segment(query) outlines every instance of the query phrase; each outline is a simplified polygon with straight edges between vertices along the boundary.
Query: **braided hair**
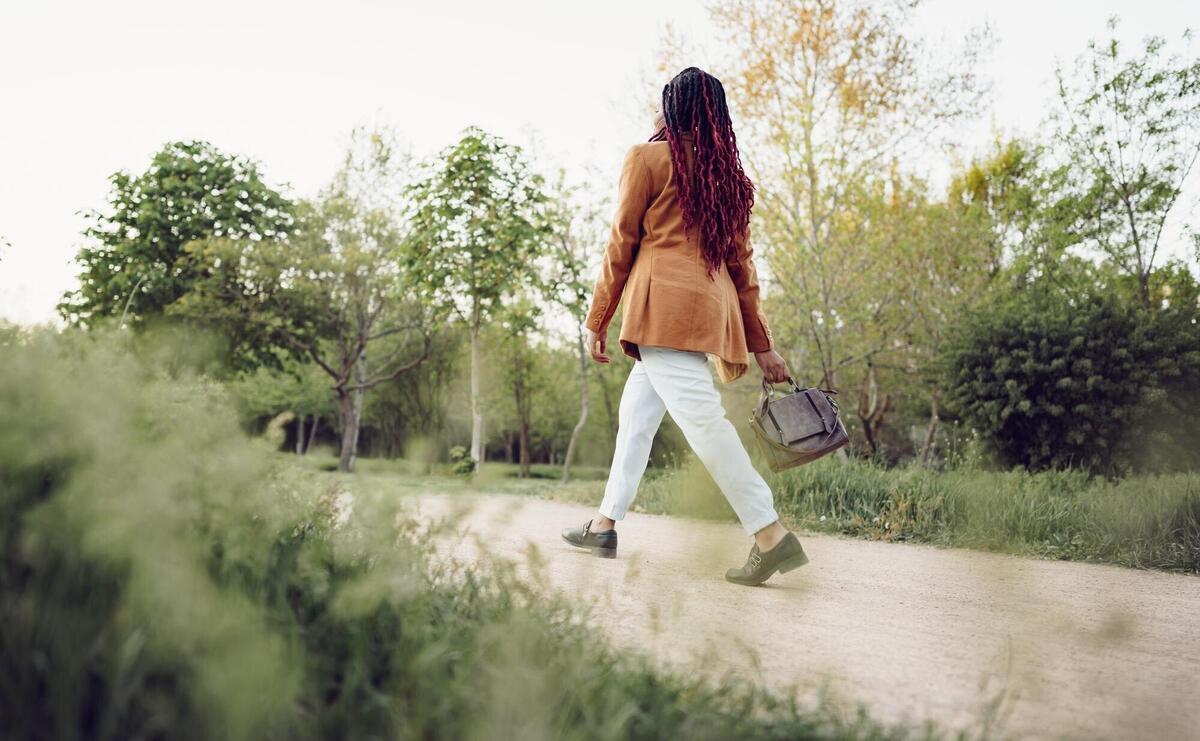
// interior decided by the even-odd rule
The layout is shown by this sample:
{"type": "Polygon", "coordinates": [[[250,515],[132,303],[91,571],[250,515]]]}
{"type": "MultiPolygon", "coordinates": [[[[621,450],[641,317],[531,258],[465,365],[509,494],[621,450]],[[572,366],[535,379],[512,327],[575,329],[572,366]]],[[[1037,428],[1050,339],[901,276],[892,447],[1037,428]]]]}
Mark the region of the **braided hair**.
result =
{"type": "Polygon", "coordinates": [[[754,200],[754,186],[743,170],[722,84],[718,79],[695,67],[687,67],[664,86],[662,96],[663,125],[649,141],[668,141],[678,186],[678,197],[685,228],[699,227],[701,248],[709,277],[733,252],[735,239],[745,234],[754,200]],[[695,166],[691,174],[686,172],[685,145],[681,135],[691,132],[695,155],[695,166]]]}

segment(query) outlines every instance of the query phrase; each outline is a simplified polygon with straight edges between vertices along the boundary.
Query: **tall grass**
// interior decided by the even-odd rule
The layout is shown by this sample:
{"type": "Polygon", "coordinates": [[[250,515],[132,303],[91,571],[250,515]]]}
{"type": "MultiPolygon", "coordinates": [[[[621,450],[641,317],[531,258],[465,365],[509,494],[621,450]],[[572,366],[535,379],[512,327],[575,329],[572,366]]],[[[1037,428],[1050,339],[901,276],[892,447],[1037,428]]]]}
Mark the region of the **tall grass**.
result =
{"type": "Polygon", "coordinates": [[[656,671],[637,655],[616,653],[596,639],[567,601],[546,597],[499,562],[481,570],[436,557],[439,529],[419,526],[405,514],[403,497],[384,487],[338,488],[338,478],[290,464],[240,433],[222,390],[190,375],[186,362],[140,361],[127,339],[37,334],[0,343],[0,738],[55,739],[219,738],[224,739],[318,738],[901,738],[911,734],[878,726],[861,714],[845,718],[826,708],[803,708],[750,683],[711,681],[656,671]]]}
{"type": "MultiPolygon", "coordinates": [[[[828,458],[768,477],[781,515],[803,528],[876,539],[917,541],[1063,559],[1104,562],[1134,567],[1200,572],[1200,474],[1134,476],[1114,481],[1076,471],[997,472],[974,469],[938,471],[919,465],[891,468],[865,460],[828,458]]],[[[713,482],[696,463],[648,477],[639,490],[636,506],[643,511],[730,520],[735,517],[713,482]]],[[[602,486],[574,489],[567,496],[578,501],[598,502],[602,486]]]]}
{"type": "Polygon", "coordinates": [[[825,460],[776,476],[772,482],[781,510],[810,528],[888,539],[906,539],[1075,560],[1101,561],[1136,567],[1200,571],[1200,476],[1193,474],[1130,477],[1116,482],[1074,471],[1028,472],[991,472],[975,470],[936,472],[917,465],[892,470],[869,462],[825,460]]]}

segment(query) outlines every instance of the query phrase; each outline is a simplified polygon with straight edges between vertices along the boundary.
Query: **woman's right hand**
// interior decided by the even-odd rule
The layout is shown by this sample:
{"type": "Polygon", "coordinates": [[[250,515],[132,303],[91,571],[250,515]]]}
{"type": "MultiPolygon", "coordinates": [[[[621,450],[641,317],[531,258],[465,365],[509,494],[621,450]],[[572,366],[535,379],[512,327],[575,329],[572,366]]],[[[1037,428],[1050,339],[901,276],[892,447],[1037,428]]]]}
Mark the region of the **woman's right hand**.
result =
{"type": "Polygon", "coordinates": [[[755,353],[756,360],[762,371],[765,379],[769,383],[778,383],[786,381],[789,377],[788,369],[785,361],[774,349],[755,353]]]}
{"type": "Polygon", "coordinates": [[[611,361],[606,352],[606,336],[602,336],[591,330],[587,330],[585,339],[587,348],[593,360],[598,363],[607,364],[611,361]]]}

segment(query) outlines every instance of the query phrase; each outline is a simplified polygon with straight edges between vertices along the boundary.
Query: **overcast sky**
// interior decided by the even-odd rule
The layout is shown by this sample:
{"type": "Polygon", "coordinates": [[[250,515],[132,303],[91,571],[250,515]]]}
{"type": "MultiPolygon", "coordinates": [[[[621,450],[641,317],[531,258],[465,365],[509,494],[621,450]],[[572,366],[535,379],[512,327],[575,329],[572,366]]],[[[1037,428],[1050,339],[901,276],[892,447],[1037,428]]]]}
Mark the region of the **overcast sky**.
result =
{"type": "MultiPolygon", "coordinates": [[[[360,123],[386,123],[395,127],[417,155],[429,154],[451,142],[464,127],[474,125],[536,149],[543,161],[560,163],[579,178],[590,165],[615,180],[624,148],[647,135],[639,105],[646,97],[655,58],[665,23],[697,40],[706,38],[706,16],[700,3],[681,0],[426,2],[212,0],[196,4],[165,0],[4,2],[0,9],[0,240],[0,304],[0,316],[23,324],[53,320],[55,302],[76,280],[72,258],[81,243],[82,210],[104,206],[108,175],[118,170],[142,171],[153,153],[169,140],[198,138],[259,161],[267,180],[294,195],[310,195],[331,176],[350,130],[360,123]]],[[[920,13],[920,32],[933,39],[956,36],[986,21],[999,41],[983,70],[995,85],[991,105],[967,137],[982,149],[992,130],[1032,133],[1048,108],[1054,62],[1072,60],[1092,37],[1103,37],[1108,16],[1121,16],[1121,37],[1137,44],[1148,33],[1174,37],[1200,17],[1194,3],[1181,0],[1005,0],[930,0],[920,13]]]]}

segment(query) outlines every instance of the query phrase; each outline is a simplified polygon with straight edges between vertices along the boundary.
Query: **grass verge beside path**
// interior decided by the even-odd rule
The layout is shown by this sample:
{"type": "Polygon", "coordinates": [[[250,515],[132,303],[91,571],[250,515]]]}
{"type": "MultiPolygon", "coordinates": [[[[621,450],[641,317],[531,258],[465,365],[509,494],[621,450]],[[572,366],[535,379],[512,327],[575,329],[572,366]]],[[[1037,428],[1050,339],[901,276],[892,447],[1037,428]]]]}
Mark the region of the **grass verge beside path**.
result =
{"type": "MultiPolygon", "coordinates": [[[[1134,476],[1112,482],[1073,471],[1031,473],[966,470],[940,472],[920,466],[889,468],[866,461],[827,458],[803,467],[767,476],[783,519],[806,530],[874,539],[917,542],[1003,552],[1045,558],[1108,563],[1131,567],[1200,573],[1200,474],[1134,476]]],[[[648,472],[635,503],[635,511],[734,521],[734,514],[702,467],[695,464],[678,470],[648,472]]],[[[585,468],[579,479],[566,485],[558,483],[558,467],[535,467],[536,479],[515,479],[515,466],[488,463],[473,481],[453,485],[598,505],[602,498],[606,470],[585,468]]],[[[379,472],[400,470],[394,462],[368,462],[379,472]]]]}
{"type": "Polygon", "coordinates": [[[1103,562],[1132,567],[1195,572],[1200,571],[1200,474],[1136,476],[1112,482],[1076,471],[1024,472],[949,471],[940,473],[920,466],[890,469],[860,461],[823,460],[778,476],[771,481],[782,511],[806,528],[880,539],[911,540],[942,545],[975,548],[1058,559],[1103,562]]]}

